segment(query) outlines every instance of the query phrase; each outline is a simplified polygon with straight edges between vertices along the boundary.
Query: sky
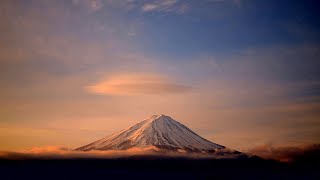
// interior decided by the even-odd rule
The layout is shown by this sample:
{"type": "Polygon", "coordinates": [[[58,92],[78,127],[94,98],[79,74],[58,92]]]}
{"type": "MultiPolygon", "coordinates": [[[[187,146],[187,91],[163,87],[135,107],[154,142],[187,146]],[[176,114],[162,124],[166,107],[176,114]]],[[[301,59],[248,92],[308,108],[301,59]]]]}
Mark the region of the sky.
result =
{"type": "Polygon", "coordinates": [[[216,143],[239,150],[267,144],[278,145],[320,144],[320,21],[319,2],[315,0],[271,0],[265,1],[253,0],[48,0],[0,0],[0,150],[19,150],[42,146],[54,146],[76,148],[133,125],[154,114],[165,114],[182,123],[203,137],[216,143]]]}

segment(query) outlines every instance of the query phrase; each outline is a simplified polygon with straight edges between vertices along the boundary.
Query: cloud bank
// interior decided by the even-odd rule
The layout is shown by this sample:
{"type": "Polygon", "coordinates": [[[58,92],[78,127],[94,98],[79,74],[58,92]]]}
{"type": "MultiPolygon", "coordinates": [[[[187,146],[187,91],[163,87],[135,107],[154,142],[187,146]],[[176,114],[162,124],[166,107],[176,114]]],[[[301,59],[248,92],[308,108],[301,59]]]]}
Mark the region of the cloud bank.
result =
{"type": "Polygon", "coordinates": [[[152,147],[150,148],[138,149],[140,148],[134,148],[129,150],[123,151],[112,150],[106,151],[91,151],[87,152],[79,151],[75,151],[71,149],[63,147],[52,146],[48,146],[46,147],[35,147],[29,150],[21,151],[4,151],[0,152],[0,158],[5,159],[15,160],[30,159],[64,159],[85,158],[110,159],[114,158],[127,157],[134,155],[154,155],[157,150],[158,149],[152,147]]]}
{"type": "Polygon", "coordinates": [[[181,158],[204,159],[232,159],[242,155],[237,153],[233,154],[229,152],[235,152],[226,148],[225,152],[227,153],[222,153],[225,151],[218,151],[220,152],[210,154],[206,153],[191,153],[183,151],[179,151],[175,152],[165,151],[153,146],[145,148],[133,148],[126,150],[118,150],[98,151],[100,150],[92,151],[75,151],[75,150],[63,147],[51,146],[45,147],[35,147],[29,150],[21,151],[0,151],[0,159],[15,160],[41,159],[47,160],[54,159],[115,159],[119,158],[142,157],[148,157],[173,158],[181,158]]]}
{"type": "Polygon", "coordinates": [[[313,144],[311,145],[291,146],[277,146],[279,147],[268,145],[263,145],[252,148],[247,151],[248,154],[256,155],[260,157],[262,157],[266,159],[272,159],[284,162],[288,162],[307,161],[314,161],[319,160],[320,156],[320,144],[313,144]]]}
{"type": "MultiPolygon", "coordinates": [[[[230,153],[235,151],[228,149],[224,150],[228,153],[223,153],[224,151],[219,151],[219,152],[210,154],[206,153],[190,153],[183,151],[174,152],[164,151],[156,147],[138,148],[133,148],[126,150],[90,151],[75,151],[75,150],[63,147],[51,146],[47,146],[45,147],[35,147],[31,149],[22,151],[0,151],[0,159],[15,160],[40,159],[46,160],[55,159],[113,159],[122,158],[139,157],[180,158],[203,159],[232,159],[240,157],[244,157],[244,154],[230,153]]],[[[320,144],[305,144],[307,145],[293,146],[277,146],[265,145],[257,146],[247,150],[245,153],[249,156],[257,156],[266,159],[271,159],[282,162],[290,163],[317,162],[320,158],[320,144]]]]}

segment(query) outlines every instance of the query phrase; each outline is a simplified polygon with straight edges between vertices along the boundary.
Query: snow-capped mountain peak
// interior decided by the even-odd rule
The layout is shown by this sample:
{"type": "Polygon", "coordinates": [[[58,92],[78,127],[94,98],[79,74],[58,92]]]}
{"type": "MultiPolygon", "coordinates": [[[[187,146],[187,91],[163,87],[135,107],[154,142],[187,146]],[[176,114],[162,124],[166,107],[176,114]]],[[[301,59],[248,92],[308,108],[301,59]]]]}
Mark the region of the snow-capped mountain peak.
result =
{"type": "Polygon", "coordinates": [[[170,117],[162,114],[158,115],[153,115],[139,123],[127,129],[121,131],[110,136],[108,136],[92,143],[81,147],[76,150],[86,151],[93,150],[123,150],[135,147],[142,148],[150,147],[151,146],[155,146],[161,149],[172,150],[199,151],[213,151],[219,149],[224,149],[224,146],[219,145],[211,142],[201,137],[188,128],[182,124],[174,120],[170,117]]]}

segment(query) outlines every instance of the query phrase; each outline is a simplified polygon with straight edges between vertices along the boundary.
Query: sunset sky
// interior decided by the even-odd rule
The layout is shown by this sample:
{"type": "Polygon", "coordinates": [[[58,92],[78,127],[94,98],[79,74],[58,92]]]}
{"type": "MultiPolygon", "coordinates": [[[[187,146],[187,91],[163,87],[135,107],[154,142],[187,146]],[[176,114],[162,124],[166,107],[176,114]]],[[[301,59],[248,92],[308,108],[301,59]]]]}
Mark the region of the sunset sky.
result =
{"type": "Polygon", "coordinates": [[[18,150],[44,146],[54,146],[76,148],[83,145],[133,125],[153,114],[165,114],[180,122],[208,140],[239,150],[265,144],[280,145],[296,145],[320,143],[320,18],[319,4],[317,0],[179,0],[0,0],[0,150],[18,150]]]}

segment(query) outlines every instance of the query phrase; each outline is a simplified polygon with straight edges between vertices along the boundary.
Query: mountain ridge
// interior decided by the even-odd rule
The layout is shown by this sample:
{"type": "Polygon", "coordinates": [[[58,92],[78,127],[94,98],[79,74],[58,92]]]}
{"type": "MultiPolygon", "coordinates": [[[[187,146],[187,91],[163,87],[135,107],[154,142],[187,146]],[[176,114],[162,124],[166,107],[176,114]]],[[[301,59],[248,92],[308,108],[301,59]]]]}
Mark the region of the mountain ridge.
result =
{"type": "Polygon", "coordinates": [[[200,152],[216,152],[214,151],[225,149],[225,147],[221,145],[212,142],[200,136],[194,132],[186,126],[166,115],[162,114],[158,115],[153,115],[138,123],[130,127],[119,132],[98,140],[84,146],[75,149],[80,151],[101,150],[124,150],[136,147],[140,148],[144,148],[154,146],[160,149],[165,150],[177,151],[200,152]]]}

